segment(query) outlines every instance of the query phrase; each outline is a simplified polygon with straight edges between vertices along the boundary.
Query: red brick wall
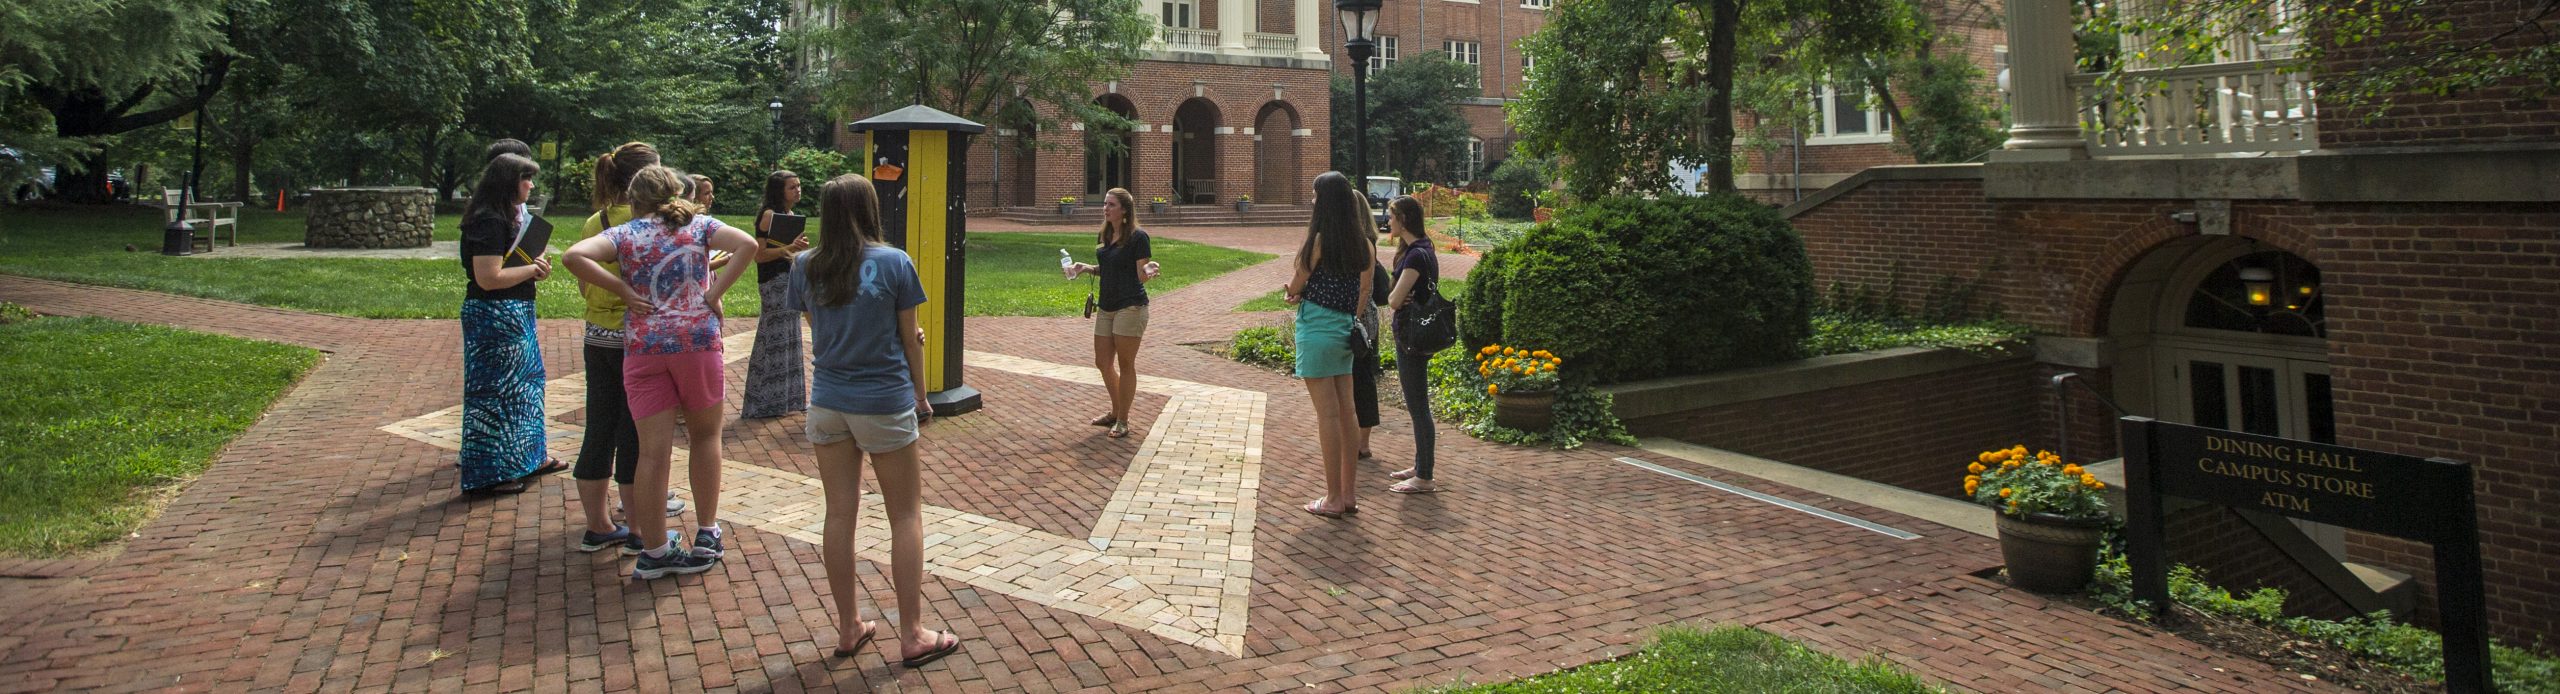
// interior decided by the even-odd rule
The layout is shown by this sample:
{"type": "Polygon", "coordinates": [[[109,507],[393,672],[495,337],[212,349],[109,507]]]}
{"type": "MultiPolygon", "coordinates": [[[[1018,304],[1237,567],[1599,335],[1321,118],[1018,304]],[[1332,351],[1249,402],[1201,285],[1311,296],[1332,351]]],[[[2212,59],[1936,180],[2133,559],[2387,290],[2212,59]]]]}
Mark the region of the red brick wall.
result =
{"type": "MultiPolygon", "coordinates": [[[[2317,217],[2321,226],[2338,433],[2341,444],[2422,456],[2439,456],[2474,464],[2492,631],[2513,639],[2527,635],[2560,636],[2560,495],[2560,353],[2560,234],[2560,203],[2499,205],[2377,204],[2324,206],[2317,217]]],[[[2406,570],[2431,568],[2430,550],[2419,544],[2360,535],[2350,537],[2351,558],[2406,570]]],[[[2422,573],[2422,604],[2433,605],[2432,572],[2422,573]]]]}
{"type": "MultiPolygon", "coordinates": [[[[1131,133],[1134,156],[1131,191],[1143,203],[1157,196],[1174,198],[1171,144],[1175,135],[1163,129],[1174,122],[1177,109],[1197,94],[1214,108],[1216,118],[1192,140],[1205,152],[1215,152],[1215,167],[1201,172],[1215,178],[1220,204],[1249,193],[1267,204],[1295,204],[1297,197],[1272,198],[1257,190],[1258,186],[1303,198],[1308,180],[1330,167],[1328,74],[1322,70],[1222,65],[1149,60],[1140,62],[1119,84],[1117,94],[1128,99],[1145,131],[1131,133]],[[1300,179],[1285,185],[1257,180],[1258,162],[1274,159],[1293,160],[1300,179]],[[1258,130],[1259,122],[1293,123],[1275,131],[1258,130]],[[1308,130],[1307,136],[1292,135],[1291,129],[1308,130]],[[1231,128],[1230,133],[1217,134],[1217,127],[1231,128]],[[1277,150],[1266,157],[1261,147],[1277,150]],[[1276,84],[1281,98],[1273,99],[1276,84]]],[[[1064,196],[1085,197],[1085,131],[1072,129],[1064,122],[1035,135],[1044,148],[1030,154],[1031,167],[1017,166],[1024,159],[1009,156],[1005,175],[1029,177],[1010,190],[1029,189],[1027,202],[1017,192],[1005,201],[1012,205],[1045,206],[1064,196]]],[[[972,159],[972,205],[990,205],[992,200],[979,197],[981,190],[992,191],[994,173],[972,159]]],[[[1107,84],[1093,85],[1097,97],[1106,92],[1107,84]]],[[[1259,167],[1285,173],[1289,166],[1259,167]]]]}
{"type": "MultiPolygon", "coordinates": [[[[1256,0],[1260,22],[1258,31],[1265,33],[1294,33],[1295,17],[1294,0],[1256,0]]],[[[1331,7],[1327,5],[1319,9],[1319,19],[1331,17],[1331,7]]],[[[1258,30],[1254,27],[1246,27],[1248,31],[1258,30]]]]}
{"type": "MultiPolygon", "coordinates": [[[[1547,9],[1523,8],[1519,0],[1483,0],[1479,3],[1442,0],[1424,0],[1390,3],[1381,12],[1375,34],[1398,38],[1400,58],[1444,50],[1444,40],[1475,41],[1480,47],[1482,97],[1518,98],[1521,62],[1518,41],[1545,24],[1547,9]]],[[[1319,43],[1332,53],[1336,64],[1348,64],[1340,29],[1328,3],[1324,10],[1324,33],[1319,43]]]]}
{"type": "Polygon", "coordinates": [[[1960,499],[1963,466],[1981,452],[2032,441],[2036,425],[2034,362],[2022,359],[2006,359],[1949,371],[1628,421],[1629,430],[1637,436],[1666,436],[1718,448],[1960,499]]]}
{"type": "MultiPolygon", "coordinates": [[[[2371,122],[2365,112],[2344,108],[2330,91],[2317,97],[2320,146],[2324,149],[2391,146],[2560,141],[2560,97],[2528,98],[2525,91],[2531,80],[2513,79],[2482,89],[2446,97],[2410,92],[2397,93],[2399,103],[2371,122]]],[[[2482,42],[2513,27],[2517,17],[2531,16],[2539,0],[2466,0],[2422,5],[2429,22],[2447,22],[2456,27],[2454,41],[2467,44],[2482,42]]],[[[2318,67],[2321,74],[2338,75],[2365,68],[2390,66],[2407,55],[2386,55],[2374,41],[2336,51],[2318,67]]],[[[2546,32],[2551,25],[2547,18],[2543,30],[2525,29],[2496,42],[2494,50],[2507,55],[2550,40],[2546,32]]]]}

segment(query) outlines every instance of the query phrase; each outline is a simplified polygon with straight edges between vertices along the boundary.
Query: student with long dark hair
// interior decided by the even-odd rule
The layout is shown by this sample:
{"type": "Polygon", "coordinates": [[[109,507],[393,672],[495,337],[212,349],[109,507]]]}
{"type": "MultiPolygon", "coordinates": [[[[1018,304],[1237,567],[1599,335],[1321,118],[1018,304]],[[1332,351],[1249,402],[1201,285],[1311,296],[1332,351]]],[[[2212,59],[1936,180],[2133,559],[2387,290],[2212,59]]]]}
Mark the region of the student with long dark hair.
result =
{"type": "Polygon", "coordinates": [[[896,597],[901,660],[906,667],[918,667],[960,650],[960,639],[954,634],[926,630],[922,625],[922,538],[919,426],[932,413],[926,399],[921,340],[915,309],[927,299],[911,257],[883,243],[876,192],[868,180],[850,173],[828,181],[821,190],[818,249],[796,255],[786,277],[783,304],[807,317],[813,338],[814,388],[805,433],[814,446],[826,503],[822,552],[839,631],[835,655],[852,656],[878,636],[877,624],[859,621],[859,585],[854,556],[854,534],[859,521],[862,463],[867,454],[884,499],[891,535],[891,576],[896,597]]]}
{"type": "Polygon", "coordinates": [[[733,254],[754,252],[757,242],[747,233],[703,215],[695,204],[679,197],[683,181],[662,165],[640,169],[625,192],[633,208],[644,215],[572,246],[565,261],[580,280],[606,288],[624,300],[627,325],[624,388],[639,431],[640,461],[631,519],[645,546],[632,574],[639,579],[706,571],[723,556],[715,515],[726,379],[719,311],[720,299],[746,268],[732,267],[715,274],[708,269],[709,251],[716,246],[733,254]],[[671,463],[672,439],[679,408],[683,413],[690,453],[688,465],[704,527],[696,531],[692,552],[678,552],[672,537],[662,539],[664,498],[671,463]],[[604,261],[619,261],[620,274],[603,270],[604,261]]]}
{"type": "Polygon", "coordinates": [[[1357,511],[1355,480],[1359,431],[1351,382],[1359,315],[1368,312],[1367,294],[1373,279],[1374,243],[1367,204],[1349,178],[1338,172],[1327,172],[1316,177],[1312,220],[1294,263],[1297,272],[1283,290],[1288,301],[1297,306],[1295,333],[1297,350],[1296,375],[1305,381],[1316,411],[1327,494],[1303,507],[1309,513],[1334,519],[1357,511]]]}
{"type": "Polygon", "coordinates": [[[1129,420],[1137,383],[1136,359],[1149,317],[1146,284],[1156,276],[1159,267],[1151,260],[1151,237],[1134,222],[1134,198],[1126,189],[1114,188],[1105,193],[1104,224],[1097,233],[1096,264],[1076,264],[1070,267],[1070,277],[1091,273],[1100,275],[1098,312],[1095,316],[1094,339],[1095,363],[1111,399],[1109,412],[1088,422],[1097,426],[1106,426],[1112,439],[1126,437],[1130,431],[1129,420]]]}
{"type": "MultiPolygon", "coordinates": [[[[638,554],[643,548],[640,538],[608,514],[608,483],[618,489],[619,509],[637,509],[632,498],[639,455],[638,429],[630,414],[623,382],[625,346],[625,308],[620,297],[607,289],[580,281],[579,288],[585,304],[583,346],[586,382],[585,434],[572,476],[576,480],[585,527],[579,548],[590,553],[617,546],[625,556],[638,554]]],[[[587,240],[636,216],[625,193],[633,177],[643,168],[658,165],[660,157],[650,144],[630,141],[595,160],[592,202],[597,211],[585,220],[579,239],[587,240]]],[[[669,494],[662,515],[672,518],[682,513],[686,504],[669,494]]],[[[619,274],[619,264],[603,263],[604,270],[619,274]]]]}
{"type": "Polygon", "coordinates": [[[808,409],[799,313],[785,306],[783,294],[793,255],[811,247],[806,236],[781,247],[765,241],[776,214],[793,214],[801,195],[801,178],[789,170],[777,170],[768,175],[755,224],[760,243],[754,271],[762,307],[749,360],[741,413],[744,418],[771,418],[808,409]]]}
{"type": "MultiPolygon", "coordinates": [[[[1425,291],[1437,296],[1439,276],[1436,253],[1425,229],[1422,204],[1412,196],[1398,196],[1388,206],[1391,233],[1398,243],[1394,284],[1386,301],[1387,306],[1400,315],[1411,303],[1412,298],[1425,291]]],[[[1434,354],[1406,348],[1398,344],[1397,369],[1403,398],[1414,428],[1415,446],[1414,465],[1389,475],[1397,481],[1388,491],[1399,493],[1427,493],[1436,491],[1433,475],[1436,431],[1430,409],[1428,363],[1434,354]]]]}
{"type": "Polygon", "coordinates": [[[524,253],[516,248],[528,229],[549,230],[547,221],[529,217],[524,205],[540,167],[525,157],[504,153],[489,161],[464,209],[460,257],[467,282],[461,313],[464,359],[463,428],[460,461],[462,490],[474,494],[510,494],[524,491],[532,478],[567,468],[547,455],[543,400],[545,375],[536,334],[535,310],[536,284],[552,272],[546,248],[524,253]]]}

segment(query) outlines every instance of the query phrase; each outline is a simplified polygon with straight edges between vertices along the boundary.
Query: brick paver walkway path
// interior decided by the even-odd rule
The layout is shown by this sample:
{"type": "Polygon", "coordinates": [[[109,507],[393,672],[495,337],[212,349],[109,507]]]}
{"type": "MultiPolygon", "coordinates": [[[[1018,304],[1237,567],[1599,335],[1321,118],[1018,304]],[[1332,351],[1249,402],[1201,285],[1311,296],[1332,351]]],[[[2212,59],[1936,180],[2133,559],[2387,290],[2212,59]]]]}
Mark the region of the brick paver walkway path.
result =
{"type": "MultiPolygon", "coordinates": [[[[931,620],[969,638],[964,652],[920,671],[903,670],[873,652],[848,660],[824,655],[833,631],[816,540],[815,469],[797,417],[729,423],[725,467],[732,557],[711,574],[632,585],[625,559],[574,552],[577,510],[565,477],[513,498],[460,499],[443,423],[459,399],[458,327],[453,321],[371,321],[0,276],[0,299],[52,314],[94,315],[315,346],[329,357],[117,555],[43,569],[54,580],[5,582],[14,609],[0,612],[0,690],[577,691],[1344,691],[1507,679],[1624,654],[1651,627],[1682,620],[1755,624],[1851,658],[1872,652],[1962,689],[2285,691],[2318,684],[1969,576],[1999,562],[1992,541],[1895,514],[1731,475],[1722,480],[1920,534],[1906,541],[1620,463],[1622,455],[1711,477],[1721,474],[1607,445],[1569,452],[1491,446],[1442,430],[1441,494],[1387,495],[1385,474],[1410,454],[1407,422],[1391,413],[1377,437],[1358,516],[1337,522],[1296,510],[1319,492],[1310,408],[1300,383],[1176,345],[1277,316],[1224,310],[1270,290],[1286,267],[1268,263],[1159,298],[1132,438],[1114,441],[1082,421],[1103,407],[1082,320],[1018,318],[972,320],[970,383],[986,393],[987,409],[931,425],[925,450],[934,565],[924,588],[931,620]]],[[[576,322],[542,323],[556,429],[567,442],[582,426],[576,322]]],[[[892,599],[879,560],[885,536],[874,515],[861,538],[867,613],[892,599]]],[[[1166,233],[1250,248],[1271,243],[1247,229],[1166,233]]]]}

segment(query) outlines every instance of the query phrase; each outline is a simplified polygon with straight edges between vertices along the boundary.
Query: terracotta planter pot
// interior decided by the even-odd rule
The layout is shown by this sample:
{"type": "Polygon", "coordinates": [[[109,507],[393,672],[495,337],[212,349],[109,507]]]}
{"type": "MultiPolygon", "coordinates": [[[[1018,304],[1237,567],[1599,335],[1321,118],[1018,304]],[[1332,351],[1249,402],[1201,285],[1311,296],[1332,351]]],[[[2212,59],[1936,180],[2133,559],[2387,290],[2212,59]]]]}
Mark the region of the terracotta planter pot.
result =
{"type": "Polygon", "coordinates": [[[2041,512],[2022,519],[1995,511],[2003,556],[2011,582],[2030,591],[2060,594],[2080,593],[2091,579],[2097,559],[2096,552],[2105,523],[2104,519],[2071,519],[2041,512]]]}
{"type": "Polygon", "coordinates": [[[1504,392],[1495,394],[1495,423],[1501,426],[1526,432],[1541,433],[1551,430],[1553,422],[1553,406],[1557,396],[1553,391],[1516,393],[1504,392]]]}

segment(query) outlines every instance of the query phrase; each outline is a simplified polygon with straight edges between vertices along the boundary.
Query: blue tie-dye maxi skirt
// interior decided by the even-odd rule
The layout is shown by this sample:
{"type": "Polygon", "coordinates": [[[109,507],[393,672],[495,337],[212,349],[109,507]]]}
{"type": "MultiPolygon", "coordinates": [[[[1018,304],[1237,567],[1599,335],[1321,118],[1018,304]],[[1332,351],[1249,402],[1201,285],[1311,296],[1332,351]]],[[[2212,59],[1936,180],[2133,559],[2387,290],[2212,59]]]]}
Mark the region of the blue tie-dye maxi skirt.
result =
{"type": "Polygon", "coordinates": [[[464,300],[461,312],[464,356],[464,392],[462,412],[461,487],[467,491],[509,482],[532,472],[546,459],[544,408],[544,368],[536,336],[535,303],[529,300],[464,300]]]}

